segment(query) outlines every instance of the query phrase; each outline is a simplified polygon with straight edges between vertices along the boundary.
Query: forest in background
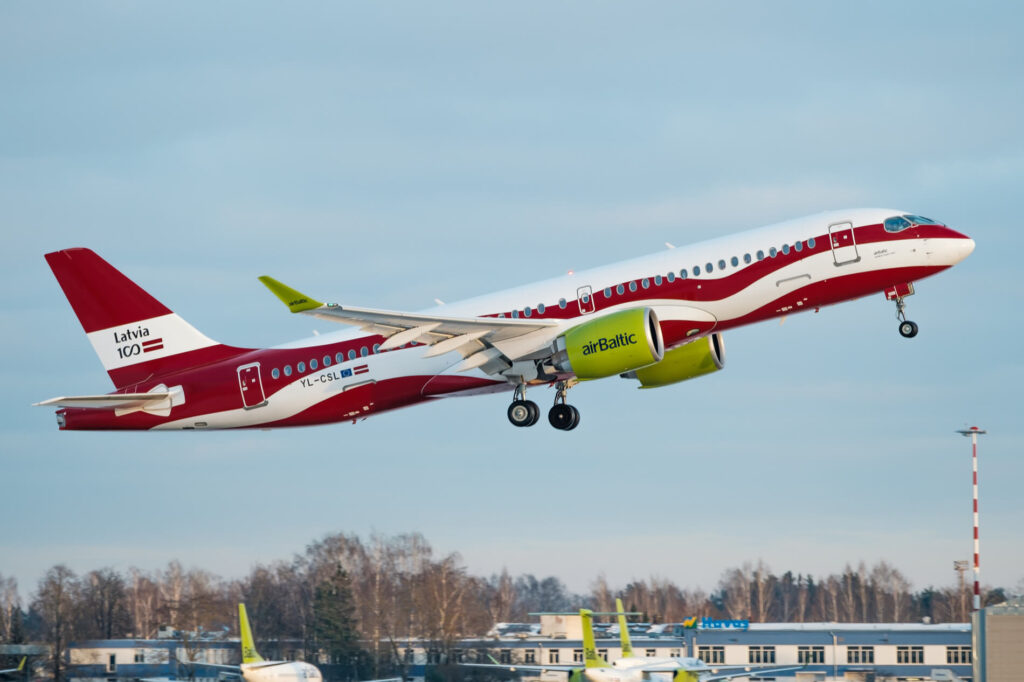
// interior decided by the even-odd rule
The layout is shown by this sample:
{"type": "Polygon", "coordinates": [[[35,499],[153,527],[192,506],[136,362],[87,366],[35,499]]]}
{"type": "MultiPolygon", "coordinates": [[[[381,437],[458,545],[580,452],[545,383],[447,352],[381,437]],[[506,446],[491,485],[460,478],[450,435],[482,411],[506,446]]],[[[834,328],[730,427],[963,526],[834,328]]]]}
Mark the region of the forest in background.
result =
{"type": "MultiPolygon", "coordinates": [[[[574,610],[583,607],[599,611],[614,610],[614,598],[621,597],[628,610],[642,613],[640,621],[654,623],[679,622],[693,616],[769,622],[967,622],[970,608],[969,584],[915,589],[899,570],[886,562],[847,564],[841,572],[819,577],[787,571],[778,575],[761,561],[725,570],[713,591],[681,587],[667,578],[651,577],[612,587],[602,574],[594,577],[586,594],[571,593],[559,578],[503,573],[484,577],[470,574],[457,552],[438,557],[421,534],[373,535],[366,539],[339,532],[312,543],[290,560],[254,566],[244,578],[222,578],[200,568],[185,568],[173,560],[162,570],[96,568],[79,576],[61,563],[48,570],[24,604],[16,580],[0,575],[0,643],[50,643],[59,654],[72,641],[118,638],[153,638],[160,626],[168,626],[194,639],[211,632],[237,636],[237,603],[246,603],[259,650],[267,658],[303,658],[330,667],[334,679],[376,678],[401,671],[400,640],[415,638],[448,653],[460,638],[485,635],[498,622],[529,622],[529,612],[574,610]]],[[[1003,602],[1008,594],[1004,588],[983,589],[983,604],[1003,602]]],[[[59,655],[49,664],[57,680],[63,679],[59,655]]]]}

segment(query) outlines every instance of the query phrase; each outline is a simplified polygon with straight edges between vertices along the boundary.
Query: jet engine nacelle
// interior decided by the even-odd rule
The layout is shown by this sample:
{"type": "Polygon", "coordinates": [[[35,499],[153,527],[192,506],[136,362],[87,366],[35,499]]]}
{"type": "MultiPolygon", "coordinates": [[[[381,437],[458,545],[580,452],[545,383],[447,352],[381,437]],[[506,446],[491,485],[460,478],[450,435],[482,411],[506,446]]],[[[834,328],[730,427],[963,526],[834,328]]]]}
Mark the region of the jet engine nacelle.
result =
{"type": "Polygon", "coordinates": [[[725,360],[724,341],[719,333],[715,333],[680,347],[667,351],[661,361],[656,364],[621,374],[622,378],[633,378],[639,380],[641,384],[640,388],[654,388],[669,385],[721,370],[724,366],[725,360]]]}
{"type": "Polygon", "coordinates": [[[574,373],[580,380],[604,378],[660,362],[664,356],[664,344],[659,322],[652,309],[647,307],[620,311],[575,326],[554,341],[553,365],[558,371],[574,373]]]}

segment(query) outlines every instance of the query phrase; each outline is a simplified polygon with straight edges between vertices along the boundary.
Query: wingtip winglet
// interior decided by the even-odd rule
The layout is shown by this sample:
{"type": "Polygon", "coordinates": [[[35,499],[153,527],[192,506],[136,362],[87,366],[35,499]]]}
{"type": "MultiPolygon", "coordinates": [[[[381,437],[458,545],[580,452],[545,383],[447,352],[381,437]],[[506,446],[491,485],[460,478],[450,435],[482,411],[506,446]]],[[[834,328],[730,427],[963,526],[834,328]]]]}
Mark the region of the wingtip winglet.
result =
{"type": "Polygon", "coordinates": [[[287,306],[292,313],[298,313],[322,307],[323,303],[294,289],[271,277],[267,276],[260,276],[258,279],[276,296],[287,306]]]}

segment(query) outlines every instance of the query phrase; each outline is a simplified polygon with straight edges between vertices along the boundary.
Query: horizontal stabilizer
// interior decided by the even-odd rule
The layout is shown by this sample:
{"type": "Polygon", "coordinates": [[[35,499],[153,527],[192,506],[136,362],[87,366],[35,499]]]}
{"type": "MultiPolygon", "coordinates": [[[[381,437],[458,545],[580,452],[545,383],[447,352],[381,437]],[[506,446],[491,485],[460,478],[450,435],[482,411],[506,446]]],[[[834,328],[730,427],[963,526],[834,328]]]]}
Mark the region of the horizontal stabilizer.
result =
{"type": "Polygon", "coordinates": [[[32,404],[36,406],[44,406],[107,409],[123,408],[137,405],[141,406],[150,402],[157,402],[170,398],[171,393],[166,392],[162,393],[134,393],[72,396],[62,396],[32,404]]]}
{"type": "Polygon", "coordinates": [[[135,412],[142,411],[161,416],[169,416],[171,408],[186,402],[182,386],[167,387],[161,383],[151,391],[143,393],[126,393],[74,396],[62,396],[35,403],[34,406],[98,409],[113,409],[118,417],[135,412]]]}

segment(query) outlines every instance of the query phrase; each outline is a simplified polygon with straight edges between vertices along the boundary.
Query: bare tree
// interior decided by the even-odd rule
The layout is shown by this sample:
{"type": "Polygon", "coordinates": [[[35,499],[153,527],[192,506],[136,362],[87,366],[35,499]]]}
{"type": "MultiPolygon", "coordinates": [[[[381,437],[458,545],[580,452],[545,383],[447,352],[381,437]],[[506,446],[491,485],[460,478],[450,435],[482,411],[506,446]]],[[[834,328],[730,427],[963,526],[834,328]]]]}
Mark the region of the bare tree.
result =
{"type": "Polygon", "coordinates": [[[65,565],[60,564],[49,569],[40,582],[31,607],[40,618],[43,626],[45,639],[53,648],[51,663],[54,681],[63,682],[64,674],[62,663],[66,645],[73,635],[77,594],[79,587],[75,574],[65,565]]]}

